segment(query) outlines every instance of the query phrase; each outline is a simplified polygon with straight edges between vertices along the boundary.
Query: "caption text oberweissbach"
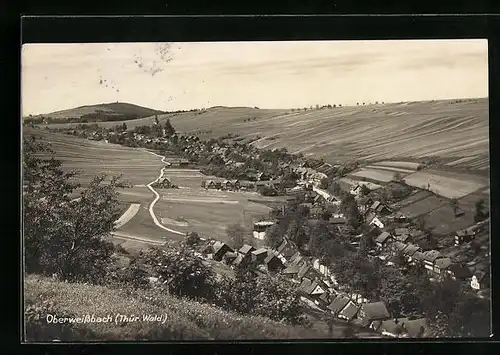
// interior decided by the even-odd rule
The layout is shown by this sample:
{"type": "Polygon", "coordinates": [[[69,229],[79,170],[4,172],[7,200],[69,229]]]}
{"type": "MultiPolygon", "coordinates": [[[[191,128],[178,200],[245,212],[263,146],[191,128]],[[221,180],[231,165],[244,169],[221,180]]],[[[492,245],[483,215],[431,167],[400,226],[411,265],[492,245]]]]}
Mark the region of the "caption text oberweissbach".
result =
{"type": "Polygon", "coordinates": [[[167,321],[167,314],[159,315],[140,315],[142,316],[133,315],[115,314],[114,316],[110,314],[103,316],[97,316],[93,314],[89,315],[84,315],[80,317],[64,317],[51,314],[47,314],[46,319],[47,323],[55,324],[74,323],[113,323],[118,324],[123,323],[146,322],[157,322],[163,324],[167,321]]]}

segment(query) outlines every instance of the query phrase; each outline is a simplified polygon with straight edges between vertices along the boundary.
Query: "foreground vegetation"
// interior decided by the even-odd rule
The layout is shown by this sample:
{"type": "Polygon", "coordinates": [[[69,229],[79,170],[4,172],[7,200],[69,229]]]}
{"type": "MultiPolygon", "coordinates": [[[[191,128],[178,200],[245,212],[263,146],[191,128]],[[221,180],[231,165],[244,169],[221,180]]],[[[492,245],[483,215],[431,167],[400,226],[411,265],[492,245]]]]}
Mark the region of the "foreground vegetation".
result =
{"type": "MultiPolygon", "coordinates": [[[[214,306],[161,293],[155,290],[128,290],[81,283],[69,283],[35,275],[28,275],[25,280],[26,327],[27,341],[49,341],[55,339],[63,341],[104,340],[224,340],[253,339],[293,339],[324,338],[329,335],[301,326],[295,326],[271,320],[265,317],[240,314],[226,311],[214,306]],[[113,323],[92,323],[72,325],[46,324],[46,314],[51,314],[65,317],[91,315],[104,317],[111,314],[137,315],[141,317],[141,322],[124,323],[117,325],[113,323]],[[142,321],[143,314],[167,316],[164,324],[142,321]]],[[[334,337],[341,337],[340,331],[334,337]]]]}

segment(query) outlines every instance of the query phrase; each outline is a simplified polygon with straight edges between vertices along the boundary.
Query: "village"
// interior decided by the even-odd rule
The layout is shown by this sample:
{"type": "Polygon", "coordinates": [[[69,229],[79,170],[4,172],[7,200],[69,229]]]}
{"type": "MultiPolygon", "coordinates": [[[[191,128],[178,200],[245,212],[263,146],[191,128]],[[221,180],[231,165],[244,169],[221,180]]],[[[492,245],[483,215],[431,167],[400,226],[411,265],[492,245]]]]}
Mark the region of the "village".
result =
{"type": "MultiPolygon", "coordinates": [[[[172,131],[169,121],[162,128],[158,120],[153,127],[136,127],[133,132],[119,126],[108,131],[99,126],[80,125],[80,129],[66,130],[65,133],[106,142],[147,149],[165,156],[167,175],[155,186],[161,188],[176,188],[168,179],[168,168],[199,168],[204,174],[218,177],[203,179],[201,188],[228,191],[255,191],[267,196],[284,195],[300,200],[299,207],[306,211],[309,225],[322,220],[346,239],[352,249],[359,249],[363,238],[370,238],[368,260],[378,259],[387,265],[404,268],[409,265],[423,268],[432,282],[439,282],[448,277],[465,284],[481,298],[489,298],[490,279],[489,219],[486,215],[478,222],[452,233],[453,245],[443,245],[433,242],[429,231],[419,227],[416,221],[398,210],[398,202],[385,203],[371,197],[370,183],[360,181],[354,185],[331,188],[335,182],[357,167],[356,163],[334,166],[319,160],[288,154],[286,150],[260,151],[233,136],[205,141],[194,135],[179,135],[172,131]],[[352,228],[349,216],[342,213],[340,208],[345,196],[351,196],[362,219],[359,224],[366,226],[366,231],[359,233],[361,228],[352,228]]],[[[196,249],[200,258],[221,263],[233,269],[250,265],[256,274],[282,274],[299,287],[305,305],[323,312],[330,317],[375,331],[387,337],[422,337],[430,319],[412,315],[394,317],[391,309],[382,301],[373,299],[340,285],[328,266],[301,246],[296,245],[285,233],[279,246],[272,248],[268,246],[253,247],[251,240],[236,248],[214,238],[202,238],[196,249]]],[[[251,239],[265,242],[269,230],[280,223],[281,218],[286,215],[287,206],[283,204],[282,208],[254,223],[251,239]]],[[[421,189],[412,188],[406,197],[418,194],[421,189]]]]}

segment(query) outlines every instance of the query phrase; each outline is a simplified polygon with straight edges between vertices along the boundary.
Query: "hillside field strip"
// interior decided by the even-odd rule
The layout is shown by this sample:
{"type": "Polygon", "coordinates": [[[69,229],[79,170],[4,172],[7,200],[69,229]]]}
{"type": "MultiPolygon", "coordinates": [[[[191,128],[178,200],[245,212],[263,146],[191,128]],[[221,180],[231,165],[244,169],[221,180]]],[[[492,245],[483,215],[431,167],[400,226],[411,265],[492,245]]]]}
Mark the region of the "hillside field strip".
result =
{"type": "Polygon", "coordinates": [[[404,180],[408,185],[419,188],[426,188],[430,185],[429,190],[437,194],[451,199],[454,198],[459,198],[489,186],[489,182],[487,178],[476,176],[470,174],[452,173],[439,170],[429,170],[425,171],[420,171],[405,177],[404,180]]]}
{"type": "MultiPolygon", "coordinates": [[[[417,159],[430,157],[457,160],[467,157],[475,157],[474,169],[489,169],[489,134],[488,99],[473,99],[457,103],[448,100],[405,103],[396,103],[362,106],[350,106],[304,111],[218,107],[207,109],[205,113],[193,112],[159,115],[160,123],[164,123],[168,117],[178,132],[197,134],[203,139],[223,136],[230,133],[240,135],[240,138],[262,138],[252,144],[260,148],[287,148],[291,153],[300,152],[322,158],[327,162],[334,163],[355,159],[366,161],[372,161],[394,159],[417,159]]],[[[155,121],[154,116],[142,119],[126,121],[129,129],[139,125],[151,125],[155,121]]],[[[49,127],[74,127],[76,124],[50,124],[49,127]]],[[[472,161],[463,161],[455,165],[466,169],[472,161]]],[[[103,126],[112,127],[123,122],[98,123],[103,126]]]]}

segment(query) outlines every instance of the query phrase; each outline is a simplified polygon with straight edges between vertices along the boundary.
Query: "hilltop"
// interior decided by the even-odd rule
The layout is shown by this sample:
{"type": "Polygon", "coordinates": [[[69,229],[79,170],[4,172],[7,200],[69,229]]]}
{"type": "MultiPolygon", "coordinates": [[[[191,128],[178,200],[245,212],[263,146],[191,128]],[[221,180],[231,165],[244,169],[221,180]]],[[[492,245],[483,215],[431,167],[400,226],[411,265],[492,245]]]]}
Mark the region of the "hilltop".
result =
{"type": "Polygon", "coordinates": [[[57,111],[50,113],[29,116],[22,119],[25,120],[41,120],[49,118],[50,122],[73,122],[79,119],[86,119],[89,121],[114,121],[121,120],[138,119],[165,113],[163,111],[152,109],[129,103],[117,102],[112,103],[107,103],[91,105],[87,105],[69,109],[57,111]]]}
{"type": "MultiPolygon", "coordinates": [[[[203,139],[224,136],[230,134],[236,135],[238,140],[252,141],[254,146],[270,149],[286,147],[289,152],[315,156],[333,164],[350,160],[371,161],[393,159],[404,159],[417,161],[431,157],[439,159],[446,163],[463,159],[455,164],[457,168],[472,166],[479,170],[489,168],[489,137],[488,98],[479,99],[447,100],[379,104],[302,110],[213,107],[205,110],[163,114],[158,117],[161,123],[169,119],[177,131],[196,135],[203,139]]],[[[142,125],[150,125],[155,121],[153,116],[126,122],[129,129],[142,125]]],[[[122,122],[104,122],[99,124],[108,128],[122,122]]],[[[48,127],[61,128],[69,125],[53,124],[48,127]]]]}
{"type": "MultiPolygon", "coordinates": [[[[224,311],[216,307],[160,293],[154,290],[128,291],[101,286],[56,281],[52,279],[35,275],[27,275],[24,281],[25,301],[27,309],[27,339],[32,341],[37,340],[58,339],[62,341],[105,340],[119,341],[124,340],[221,340],[268,339],[316,339],[328,337],[327,331],[286,324],[258,316],[240,315],[236,313],[224,311]],[[109,323],[92,323],[62,326],[58,324],[47,324],[45,314],[54,314],[67,317],[79,317],[87,314],[104,317],[109,314],[134,315],[141,317],[141,321],[121,324],[109,323]],[[166,315],[167,319],[164,325],[154,322],[142,322],[142,315],[166,315]]],[[[343,336],[340,328],[331,336],[339,338],[343,336]]]]}

